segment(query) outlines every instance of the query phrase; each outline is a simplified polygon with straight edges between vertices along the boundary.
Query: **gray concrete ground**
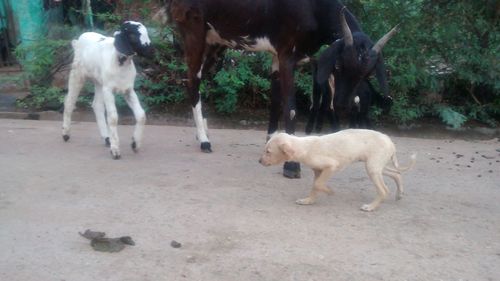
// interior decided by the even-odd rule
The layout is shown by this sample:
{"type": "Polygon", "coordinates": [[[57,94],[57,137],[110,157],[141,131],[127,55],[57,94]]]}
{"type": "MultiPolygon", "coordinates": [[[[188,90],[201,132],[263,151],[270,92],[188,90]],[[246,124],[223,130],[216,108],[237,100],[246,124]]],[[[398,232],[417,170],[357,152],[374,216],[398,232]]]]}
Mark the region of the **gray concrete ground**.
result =
{"type": "Polygon", "coordinates": [[[302,179],[291,180],[281,177],[281,167],[264,168],[257,163],[265,137],[264,131],[242,130],[210,130],[214,153],[202,154],[194,137],[194,127],[147,126],[143,150],[136,155],[129,149],[132,126],[120,126],[122,160],[113,161],[99,136],[96,124],[84,122],[74,124],[70,143],[64,143],[60,135],[61,122],[0,119],[0,280],[16,281],[143,280],[447,280],[500,280],[500,143],[498,139],[475,141],[394,137],[401,165],[407,162],[411,151],[419,152],[416,168],[404,174],[406,197],[396,203],[394,199],[394,183],[389,181],[392,196],[374,213],[361,212],[358,207],[372,199],[376,191],[367,177],[362,164],[357,164],[335,175],[330,182],[336,194],[322,197],[314,206],[299,206],[293,202],[309,193],[313,173],[304,167],[302,179]],[[104,231],[111,237],[131,235],[137,244],[118,253],[95,252],[78,233],[87,229],[104,231]],[[182,248],[171,248],[172,239],[182,243],[182,248]]]}

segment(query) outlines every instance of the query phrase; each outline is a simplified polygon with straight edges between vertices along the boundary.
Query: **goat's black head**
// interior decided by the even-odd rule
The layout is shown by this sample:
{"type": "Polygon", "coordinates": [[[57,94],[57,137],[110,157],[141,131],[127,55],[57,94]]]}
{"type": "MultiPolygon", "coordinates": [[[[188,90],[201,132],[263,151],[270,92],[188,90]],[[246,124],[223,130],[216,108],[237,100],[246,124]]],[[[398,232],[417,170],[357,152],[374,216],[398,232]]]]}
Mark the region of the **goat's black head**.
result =
{"type": "Polygon", "coordinates": [[[340,17],[343,38],[336,41],[320,55],[318,66],[317,82],[321,84],[326,83],[330,74],[334,74],[336,82],[336,91],[339,95],[339,102],[343,101],[352,100],[350,97],[355,91],[361,81],[368,78],[377,66],[377,64],[383,64],[381,57],[381,51],[384,46],[397,31],[397,27],[394,28],[374,44],[366,34],[362,32],[356,32],[352,33],[346,21],[344,14],[344,8],[341,12],[340,17]]]}
{"type": "Polygon", "coordinates": [[[142,24],[138,22],[130,21],[125,21],[121,26],[120,31],[115,32],[115,41],[114,45],[119,52],[125,55],[130,56],[135,54],[146,57],[150,58],[153,56],[154,52],[146,27],[142,24]]]}

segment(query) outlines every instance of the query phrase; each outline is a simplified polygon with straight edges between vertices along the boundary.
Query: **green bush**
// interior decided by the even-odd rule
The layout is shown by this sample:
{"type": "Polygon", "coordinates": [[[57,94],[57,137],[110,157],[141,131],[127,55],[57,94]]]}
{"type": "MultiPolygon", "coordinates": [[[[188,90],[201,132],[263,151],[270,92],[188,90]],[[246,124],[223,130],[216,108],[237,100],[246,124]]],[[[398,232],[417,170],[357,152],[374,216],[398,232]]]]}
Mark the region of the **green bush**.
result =
{"type": "Polygon", "coordinates": [[[462,125],[465,120],[477,120],[495,127],[499,119],[500,87],[500,30],[498,6],[495,1],[475,1],[461,0],[457,1],[405,0],[386,1],[368,0],[351,0],[345,1],[358,17],[366,33],[376,40],[396,23],[401,23],[401,30],[388,44],[383,50],[386,63],[392,75],[390,82],[392,93],[397,101],[391,115],[396,122],[410,122],[424,116],[439,116],[446,124],[454,126],[462,125]],[[439,106],[425,106],[426,101],[421,97],[428,92],[440,96],[439,106]],[[452,112],[461,113],[460,117],[452,112]]]}
{"type": "MultiPolygon", "coordinates": [[[[388,116],[395,122],[408,124],[426,116],[438,117],[448,126],[459,127],[471,119],[496,127],[500,118],[500,28],[497,1],[397,0],[392,1],[372,0],[345,0],[344,2],[357,17],[366,33],[375,41],[397,24],[401,24],[400,32],[384,47],[384,56],[389,74],[391,91],[395,103],[388,116]]],[[[159,27],[147,21],[155,1],[117,0],[117,11],[98,14],[95,18],[104,23],[108,35],[115,31],[123,19],[131,17],[143,17],[157,51],[154,63],[139,58],[135,59],[138,70],[136,89],[146,109],[163,111],[167,105],[182,103],[186,100],[186,68],[183,57],[174,46],[175,31],[170,27],[159,27]]],[[[271,55],[264,53],[252,53],[228,50],[216,70],[203,80],[200,90],[207,106],[222,114],[229,114],[239,109],[249,109],[266,108],[269,101],[271,55]]],[[[60,69],[70,55],[69,40],[76,37],[81,29],[66,27],[50,36],[45,40],[16,50],[33,87],[31,98],[24,101],[23,106],[38,106],[60,102],[63,89],[51,89],[51,76],[60,69]]],[[[298,66],[295,74],[298,108],[307,109],[312,89],[310,66],[298,66]]],[[[80,101],[89,105],[93,89],[87,86],[80,101]]],[[[381,116],[381,110],[375,109],[372,116],[381,116]]]]}

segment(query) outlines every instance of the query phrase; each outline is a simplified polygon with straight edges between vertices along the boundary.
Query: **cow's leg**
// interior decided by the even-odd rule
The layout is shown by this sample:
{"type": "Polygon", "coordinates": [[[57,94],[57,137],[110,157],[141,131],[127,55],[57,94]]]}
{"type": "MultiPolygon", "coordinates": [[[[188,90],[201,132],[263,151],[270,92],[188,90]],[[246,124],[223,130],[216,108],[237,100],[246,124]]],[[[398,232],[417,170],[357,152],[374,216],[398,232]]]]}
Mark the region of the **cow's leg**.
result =
{"type": "Polygon", "coordinates": [[[203,64],[203,57],[205,46],[203,41],[199,42],[192,40],[186,43],[185,50],[186,60],[188,68],[188,85],[187,90],[191,100],[192,110],[197,132],[196,136],[200,143],[201,151],[208,153],[212,152],[210,142],[207,133],[207,129],[205,125],[205,121],[203,117],[202,110],[201,96],[199,90],[199,86],[201,81],[203,64]]]}
{"type": "Polygon", "coordinates": [[[85,80],[79,71],[77,66],[73,66],[69,76],[68,89],[68,93],[65,98],[64,105],[63,121],[62,130],[62,134],[64,141],[68,141],[70,137],[70,133],[71,119],[72,113],[74,110],[80,91],[84,84],[85,80]]]}
{"type": "Polygon", "coordinates": [[[102,89],[102,85],[96,84],[95,85],[95,91],[94,98],[92,104],[92,108],[93,108],[99,130],[101,136],[105,142],[105,145],[109,147],[110,146],[109,133],[108,127],[106,122],[105,109],[104,101],[103,96],[102,89]]]}
{"type": "Polygon", "coordinates": [[[142,144],[142,140],[143,134],[146,118],[145,112],[142,107],[135,91],[132,89],[125,95],[125,99],[127,103],[132,110],[134,114],[136,121],[131,147],[134,152],[138,152],[138,151],[142,144]]]}
{"type": "MultiPolygon", "coordinates": [[[[296,60],[293,56],[284,54],[279,56],[279,72],[280,86],[282,101],[283,114],[286,133],[291,134],[295,133],[296,110],[294,82],[294,71],[296,60]]],[[[283,171],[283,175],[288,178],[301,178],[300,167],[300,163],[296,162],[285,162],[283,171]]]]}
{"type": "Polygon", "coordinates": [[[279,119],[281,115],[281,95],[280,91],[279,68],[279,64],[278,57],[275,55],[272,60],[271,86],[271,101],[269,118],[268,129],[268,134],[267,139],[278,130],[279,119]]]}

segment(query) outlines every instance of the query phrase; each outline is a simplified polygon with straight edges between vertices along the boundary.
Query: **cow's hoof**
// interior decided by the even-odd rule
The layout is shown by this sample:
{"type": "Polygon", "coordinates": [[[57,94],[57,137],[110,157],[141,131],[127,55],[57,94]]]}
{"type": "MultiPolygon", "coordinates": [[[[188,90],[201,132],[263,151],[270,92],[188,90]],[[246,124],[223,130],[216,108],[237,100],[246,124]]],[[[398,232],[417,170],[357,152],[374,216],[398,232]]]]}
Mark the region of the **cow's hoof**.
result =
{"type": "Polygon", "coordinates": [[[300,163],[296,162],[285,162],[283,169],[283,175],[284,177],[292,179],[301,178],[301,174],[300,163]]]}
{"type": "Polygon", "coordinates": [[[62,136],[64,141],[67,142],[70,138],[70,136],[68,135],[64,135],[62,136]]]}
{"type": "Polygon", "coordinates": [[[201,148],[202,152],[209,153],[213,152],[212,151],[210,142],[202,142],[201,144],[201,148]]]}
{"type": "Polygon", "coordinates": [[[110,141],[109,137],[106,137],[105,140],[105,145],[106,147],[110,147],[111,143],[110,145],[110,141]]]}

